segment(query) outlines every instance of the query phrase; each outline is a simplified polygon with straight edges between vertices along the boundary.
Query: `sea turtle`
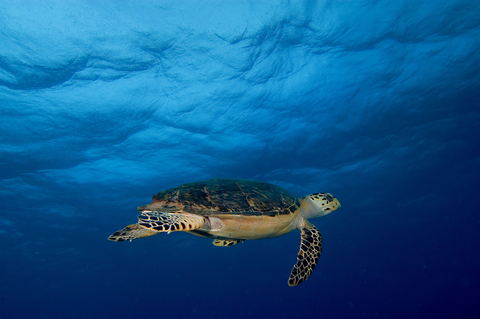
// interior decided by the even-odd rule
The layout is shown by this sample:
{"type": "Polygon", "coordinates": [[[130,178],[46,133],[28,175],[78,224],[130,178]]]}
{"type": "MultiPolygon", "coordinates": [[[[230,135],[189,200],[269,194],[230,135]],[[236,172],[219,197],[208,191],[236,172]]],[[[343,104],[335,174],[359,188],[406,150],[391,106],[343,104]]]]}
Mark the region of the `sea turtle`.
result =
{"type": "Polygon", "coordinates": [[[299,199],[279,186],[263,182],[238,179],[211,179],[186,184],[157,193],[150,204],[138,207],[140,213],[137,224],[129,225],[111,235],[108,239],[114,241],[129,241],[140,238],[156,235],[162,232],[184,231],[202,237],[212,238],[214,246],[231,246],[249,239],[257,239],[277,237],[296,229],[301,230],[301,243],[296,265],[292,269],[288,282],[289,286],[296,286],[310,277],[322,251],[320,231],[307,219],[326,215],[340,207],[339,201],[329,193],[317,193],[305,196],[299,199]]]}

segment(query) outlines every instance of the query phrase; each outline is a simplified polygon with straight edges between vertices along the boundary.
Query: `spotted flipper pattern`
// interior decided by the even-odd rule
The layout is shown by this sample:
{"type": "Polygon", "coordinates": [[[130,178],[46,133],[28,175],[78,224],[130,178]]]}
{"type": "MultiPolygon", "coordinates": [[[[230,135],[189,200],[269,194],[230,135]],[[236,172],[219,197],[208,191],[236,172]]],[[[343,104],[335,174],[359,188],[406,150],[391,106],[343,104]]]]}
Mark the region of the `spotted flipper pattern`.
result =
{"type": "Polygon", "coordinates": [[[213,241],[213,245],[217,246],[221,246],[226,247],[234,245],[240,243],[244,242],[246,240],[232,239],[214,239],[213,241]]]}
{"type": "Polygon", "coordinates": [[[142,238],[156,235],[160,232],[143,227],[138,224],[133,224],[127,226],[121,230],[118,231],[109,236],[108,239],[112,241],[131,241],[138,238],[142,238]]]}
{"type": "Polygon", "coordinates": [[[138,217],[139,221],[138,224],[146,228],[154,230],[158,232],[165,232],[169,233],[175,231],[189,231],[194,230],[203,226],[205,222],[205,218],[199,215],[181,212],[173,213],[162,212],[144,211],[138,217]]]}
{"type": "Polygon", "coordinates": [[[301,242],[300,249],[297,256],[297,261],[292,270],[288,282],[288,286],[296,286],[308,279],[313,272],[318,261],[322,250],[321,235],[318,229],[314,225],[309,223],[305,228],[301,229],[301,242]]]}

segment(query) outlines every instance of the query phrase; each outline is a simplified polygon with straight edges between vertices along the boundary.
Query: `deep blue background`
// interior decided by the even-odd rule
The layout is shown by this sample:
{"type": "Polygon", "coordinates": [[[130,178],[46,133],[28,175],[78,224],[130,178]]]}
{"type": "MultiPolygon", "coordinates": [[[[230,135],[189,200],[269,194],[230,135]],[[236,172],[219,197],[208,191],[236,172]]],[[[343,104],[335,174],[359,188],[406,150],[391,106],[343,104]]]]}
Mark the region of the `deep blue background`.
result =
{"type": "Polygon", "coordinates": [[[249,1],[1,1],[0,15],[0,318],[9,318],[306,318],[480,318],[479,196],[480,184],[480,5],[479,1],[363,1],[249,1]],[[332,192],[342,203],[341,210],[313,221],[323,234],[323,254],[311,279],[292,289],[286,282],[300,243],[298,230],[278,239],[251,241],[225,249],[212,246],[211,241],[182,233],[165,234],[129,243],[107,242],[109,234],[136,221],[136,207],[150,202],[152,194],[180,184],[215,177],[236,177],[272,182],[299,196],[315,192],[332,192]]]}

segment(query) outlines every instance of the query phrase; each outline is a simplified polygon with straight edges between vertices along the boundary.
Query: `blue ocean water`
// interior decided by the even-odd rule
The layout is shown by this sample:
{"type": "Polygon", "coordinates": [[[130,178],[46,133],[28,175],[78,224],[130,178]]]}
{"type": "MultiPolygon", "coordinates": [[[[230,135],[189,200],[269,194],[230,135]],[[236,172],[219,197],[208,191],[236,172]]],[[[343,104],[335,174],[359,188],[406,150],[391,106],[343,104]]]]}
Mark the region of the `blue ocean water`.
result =
{"type": "Polygon", "coordinates": [[[480,172],[480,2],[468,0],[410,1],[84,1],[1,1],[0,12],[0,318],[306,318],[480,318],[479,182],[480,172]],[[119,244],[106,239],[111,233],[136,221],[136,206],[150,203],[152,194],[184,183],[216,177],[246,178],[277,184],[298,196],[318,192],[331,192],[343,206],[331,215],[312,220],[323,234],[323,252],[312,278],[295,288],[286,284],[300,244],[299,230],[275,239],[250,241],[227,248],[214,247],[210,240],[176,232],[119,244]]]}

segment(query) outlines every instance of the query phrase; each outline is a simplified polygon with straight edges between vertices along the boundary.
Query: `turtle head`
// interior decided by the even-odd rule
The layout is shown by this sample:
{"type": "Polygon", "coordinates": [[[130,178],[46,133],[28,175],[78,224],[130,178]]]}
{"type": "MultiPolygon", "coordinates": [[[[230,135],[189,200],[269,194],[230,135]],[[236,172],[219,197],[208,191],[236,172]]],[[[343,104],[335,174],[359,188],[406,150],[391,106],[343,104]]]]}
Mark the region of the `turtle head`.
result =
{"type": "Polygon", "coordinates": [[[326,215],[336,210],[341,206],[339,201],[333,196],[329,193],[316,193],[305,196],[300,200],[303,213],[305,218],[314,218],[326,215]]]}

